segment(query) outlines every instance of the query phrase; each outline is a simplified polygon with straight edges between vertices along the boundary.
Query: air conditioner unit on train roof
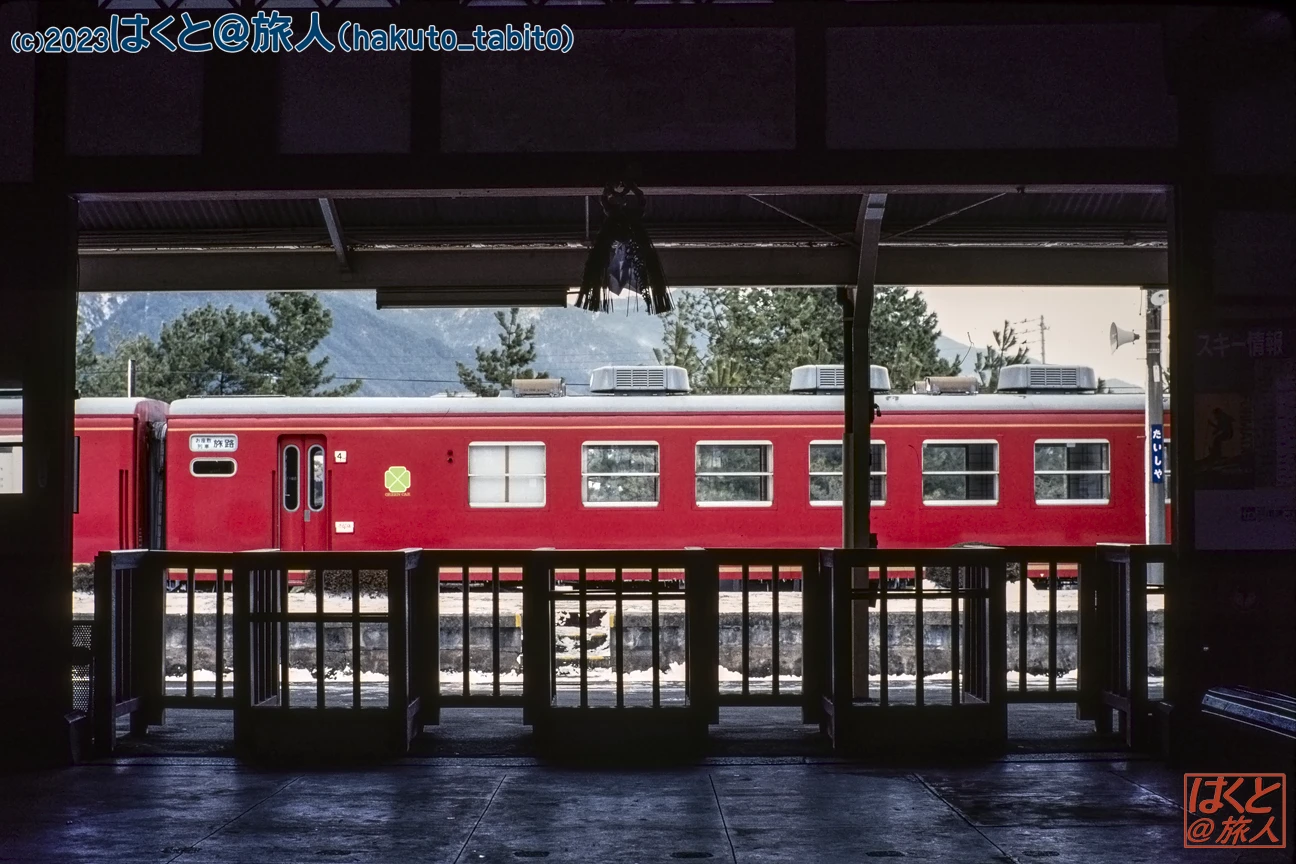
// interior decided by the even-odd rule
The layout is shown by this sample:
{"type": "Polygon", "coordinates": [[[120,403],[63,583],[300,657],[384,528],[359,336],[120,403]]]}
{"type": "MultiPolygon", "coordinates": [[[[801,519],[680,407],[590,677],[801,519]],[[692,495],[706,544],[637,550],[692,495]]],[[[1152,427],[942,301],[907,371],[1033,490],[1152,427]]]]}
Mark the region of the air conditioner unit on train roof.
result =
{"type": "Polygon", "coordinates": [[[637,394],[680,394],[690,392],[690,387],[687,370],[677,366],[605,366],[592,370],[589,390],[594,394],[632,395],[637,394]]]}
{"type": "Polygon", "coordinates": [[[1097,376],[1093,367],[1079,366],[1032,364],[1016,364],[1003,367],[999,374],[998,391],[1012,393],[1045,392],[1092,392],[1097,390],[1097,376]]]}
{"type": "MultiPolygon", "coordinates": [[[[796,367],[792,372],[789,391],[793,393],[822,394],[843,393],[845,389],[845,370],[843,364],[822,364],[820,365],[807,365],[796,367]]],[[[875,393],[888,393],[891,388],[889,371],[885,366],[871,365],[870,370],[870,390],[875,393]]]]}

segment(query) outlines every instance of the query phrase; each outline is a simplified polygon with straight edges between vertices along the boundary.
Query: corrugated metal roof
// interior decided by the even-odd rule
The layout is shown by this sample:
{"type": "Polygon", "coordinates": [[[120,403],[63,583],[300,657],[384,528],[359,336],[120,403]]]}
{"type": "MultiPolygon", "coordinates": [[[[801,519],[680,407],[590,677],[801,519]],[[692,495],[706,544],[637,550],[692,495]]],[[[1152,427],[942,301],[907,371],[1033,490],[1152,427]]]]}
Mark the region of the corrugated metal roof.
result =
{"type": "MultiPolygon", "coordinates": [[[[1166,198],[1164,194],[1103,193],[1065,194],[1010,193],[999,197],[971,194],[896,194],[888,197],[882,237],[906,243],[1129,245],[1165,243],[1166,198]]],[[[580,243],[590,234],[595,234],[603,222],[599,201],[577,197],[339,199],[334,202],[349,244],[580,243]]],[[[228,199],[82,202],[80,209],[81,245],[94,248],[226,246],[231,245],[321,245],[329,242],[318,200],[314,199],[228,199]]],[[[718,196],[666,196],[649,197],[644,219],[653,237],[661,242],[837,242],[852,235],[860,199],[856,195],[718,196]]]]}

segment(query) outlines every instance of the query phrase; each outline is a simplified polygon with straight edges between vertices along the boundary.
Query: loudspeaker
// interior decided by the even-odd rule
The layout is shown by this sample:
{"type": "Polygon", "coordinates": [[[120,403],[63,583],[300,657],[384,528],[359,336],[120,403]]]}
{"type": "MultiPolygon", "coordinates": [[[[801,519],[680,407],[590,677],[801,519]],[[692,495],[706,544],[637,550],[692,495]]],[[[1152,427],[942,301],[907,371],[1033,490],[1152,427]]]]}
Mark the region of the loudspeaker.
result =
{"type": "Polygon", "coordinates": [[[1113,322],[1110,327],[1109,339],[1112,353],[1125,344],[1129,344],[1136,341],[1141,337],[1136,333],[1120,328],[1113,322]]]}

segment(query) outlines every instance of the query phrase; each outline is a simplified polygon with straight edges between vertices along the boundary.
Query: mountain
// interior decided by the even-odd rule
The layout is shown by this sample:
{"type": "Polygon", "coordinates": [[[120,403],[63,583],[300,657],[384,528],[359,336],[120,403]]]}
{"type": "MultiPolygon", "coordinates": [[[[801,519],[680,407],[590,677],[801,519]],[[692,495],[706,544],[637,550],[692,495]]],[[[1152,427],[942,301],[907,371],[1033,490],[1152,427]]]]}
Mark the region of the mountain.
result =
{"type": "MultiPolygon", "coordinates": [[[[333,317],[333,328],[316,353],[330,358],[329,371],[340,379],[361,378],[360,396],[412,396],[436,394],[460,387],[455,362],[474,363],[474,348],[495,345],[498,331],[493,309],[377,309],[373,291],[317,292],[333,317]]],[[[609,363],[642,364],[654,362],[653,348],[660,346],[661,323],[658,318],[627,309],[621,302],[612,314],[596,315],[574,308],[523,309],[523,319],[536,322],[537,369],[580,386],[588,383],[590,370],[609,363]]],[[[80,299],[83,321],[102,352],[120,339],[142,333],[156,339],[164,323],[207,303],[241,309],[266,308],[261,292],[141,293],[123,294],[83,294],[80,299]]]]}
{"type": "MultiPolygon", "coordinates": [[[[476,347],[489,348],[496,344],[498,329],[492,309],[377,309],[373,291],[322,291],[317,296],[333,315],[333,329],[316,354],[330,357],[328,371],[340,379],[361,378],[360,396],[422,396],[460,389],[455,361],[473,365],[476,347]]],[[[537,370],[565,379],[578,393],[588,384],[591,370],[605,364],[654,364],[653,349],[661,346],[661,320],[619,299],[612,313],[595,315],[575,307],[523,309],[520,315],[536,325],[537,370]]],[[[94,334],[99,351],[107,350],[115,341],[142,333],[156,339],[163,325],[190,310],[210,303],[219,307],[231,305],[240,310],[265,307],[262,292],[229,292],[81,294],[80,303],[85,328],[94,334]]],[[[961,359],[970,351],[965,344],[941,335],[936,345],[942,358],[961,359]]],[[[971,358],[963,364],[964,374],[970,374],[971,358]]]]}

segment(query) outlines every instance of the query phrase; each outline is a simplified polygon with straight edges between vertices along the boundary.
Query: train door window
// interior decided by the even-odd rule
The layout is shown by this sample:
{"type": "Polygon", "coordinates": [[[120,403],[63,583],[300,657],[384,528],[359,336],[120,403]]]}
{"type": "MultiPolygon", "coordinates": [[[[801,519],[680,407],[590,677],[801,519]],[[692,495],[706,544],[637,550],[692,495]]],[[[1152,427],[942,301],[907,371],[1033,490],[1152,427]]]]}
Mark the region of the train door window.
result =
{"type": "Polygon", "coordinates": [[[74,436],[73,470],[72,473],[72,510],[73,514],[79,514],[80,470],[80,436],[74,436]]]}
{"type": "Polygon", "coordinates": [[[468,452],[469,502],[472,507],[542,507],[546,501],[546,452],[544,443],[470,443],[468,452]]]}
{"type": "Polygon", "coordinates": [[[282,471],[283,493],[282,497],[284,510],[291,512],[295,511],[299,508],[300,486],[300,452],[298,448],[292,445],[283,448],[283,462],[282,471]]]}
{"type": "Polygon", "coordinates": [[[764,506],[772,503],[772,444],[768,442],[704,442],[696,444],[695,467],[696,501],[699,506],[764,506]]]}
{"type": "Polygon", "coordinates": [[[309,448],[309,455],[310,477],[308,505],[311,511],[318,512],[324,509],[326,466],[323,446],[314,445],[309,448]]]}
{"type": "MultiPolygon", "coordinates": [[[[813,441],[810,445],[809,463],[810,481],[810,502],[812,506],[840,506],[843,500],[844,488],[843,473],[844,469],[843,446],[840,441],[813,441]]],[[[870,447],[870,477],[869,484],[870,504],[876,506],[884,504],[886,499],[886,444],[880,441],[872,441],[870,447]]]]}
{"type": "Polygon", "coordinates": [[[23,447],[20,441],[0,439],[0,495],[11,494],[21,494],[23,490],[23,447]]]}
{"type": "Polygon", "coordinates": [[[923,503],[933,505],[956,504],[971,504],[984,505],[998,503],[998,443],[991,441],[923,441],[923,503]]]}
{"type": "Polygon", "coordinates": [[[1109,444],[1105,441],[1036,441],[1035,446],[1035,496],[1038,504],[1072,503],[1105,504],[1109,502],[1110,486],[1109,444]]]}
{"type": "Polygon", "coordinates": [[[660,475],[659,446],[656,442],[591,442],[582,445],[582,499],[586,506],[656,506],[659,501],[659,479],[660,475]]]}

